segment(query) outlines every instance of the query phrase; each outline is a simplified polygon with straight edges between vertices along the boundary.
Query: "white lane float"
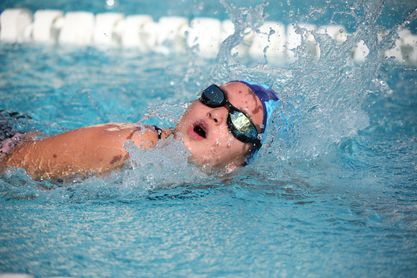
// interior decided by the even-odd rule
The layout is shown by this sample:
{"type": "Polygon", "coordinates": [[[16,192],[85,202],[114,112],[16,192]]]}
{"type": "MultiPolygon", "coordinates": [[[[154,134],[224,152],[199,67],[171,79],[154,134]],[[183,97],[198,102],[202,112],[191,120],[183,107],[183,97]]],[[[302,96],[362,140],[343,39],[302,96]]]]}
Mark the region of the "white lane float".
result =
{"type": "Polygon", "coordinates": [[[168,55],[172,53],[184,53],[186,49],[186,36],[188,28],[188,20],[183,17],[161,17],[158,22],[158,29],[156,41],[156,47],[155,51],[161,53],[168,55]]]}
{"type": "Polygon", "coordinates": [[[23,42],[30,41],[31,39],[32,18],[32,14],[29,10],[23,9],[7,9],[2,12],[0,19],[1,31],[0,36],[0,40],[6,42],[12,43],[19,42],[23,42]]]}
{"type": "Polygon", "coordinates": [[[124,16],[119,13],[103,13],[95,15],[95,22],[93,34],[93,43],[96,45],[105,46],[116,47],[120,45],[120,37],[115,34],[116,26],[123,20],[124,16]]]}
{"type": "MultiPolygon", "coordinates": [[[[198,55],[204,58],[215,58],[223,41],[235,32],[235,27],[232,21],[228,20],[222,21],[212,18],[193,18],[190,23],[186,17],[162,17],[156,22],[150,15],[135,15],[125,16],[119,13],[105,13],[95,14],[88,12],[69,12],[65,14],[58,10],[38,10],[34,14],[26,9],[5,9],[0,16],[0,42],[7,43],[14,43],[35,42],[67,45],[84,46],[91,45],[98,46],[130,48],[144,53],[155,52],[167,55],[185,52],[187,48],[191,49],[198,55]]],[[[265,60],[272,64],[282,64],[295,61],[300,53],[305,57],[320,58],[320,51],[317,36],[327,35],[338,44],[344,43],[348,38],[348,34],[343,26],[336,25],[316,26],[304,23],[285,26],[278,22],[267,21],[257,30],[245,30],[239,34],[243,38],[241,43],[232,49],[232,54],[242,57],[250,57],[261,62],[265,60]]],[[[417,65],[417,36],[406,29],[398,31],[398,36],[393,47],[385,52],[385,57],[404,64],[417,65]]],[[[361,39],[352,50],[352,57],[355,62],[364,62],[368,57],[369,49],[365,42],[361,39]]]]}
{"type": "Polygon", "coordinates": [[[195,49],[198,54],[203,57],[208,58],[214,58],[217,54],[220,46],[221,40],[221,30],[222,28],[221,23],[219,20],[211,18],[196,18],[191,21],[190,26],[187,37],[187,43],[188,47],[195,49]]]}
{"type": "Polygon", "coordinates": [[[320,34],[327,35],[332,39],[336,41],[336,42],[340,44],[346,41],[348,35],[344,27],[339,25],[327,25],[325,26],[319,27],[317,33],[320,34]]]}
{"type": "Polygon", "coordinates": [[[122,21],[115,27],[115,32],[120,38],[121,46],[128,48],[136,49],[145,52],[149,50],[148,43],[142,40],[146,40],[146,36],[142,35],[145,33],[145,26],[149,24],[153,25],[154,23],[152,17],[147,15],[133,15],[127,17],[122,21]]]}
{"type": "Polygon", "coordinates": [[[402,56],[407,63],[408,64],[413,65],[417,65],[417,35],[414,35],[409,32],[409,33],[405,34],[401,39],[401,48],[400,46],[402,56]]]}
{"type": "Polygon", "coordinates": [[[292,24],[288,25],[287,30],[286,52],[288,61],[292,62],[296,60],[297,48],[301,46],[305,47],[304,51],[307,51],[307,55],[313,58],[318,58],[320,53],[319,51],[319,47],[315,39],[314,34],[317,28],[315,25],[309,24],[302,23],[298,24],[292,24]]]}
{"type": "Polygon", "coordinates": [[[32,37],[33,41],[37,42],[46,43],[53,43],[51,44],[57,43],[60,29],[56,23],[62,20],[64,15],[62,11],[56,10],[40,10],[35,12],[32,33],[32,37]]]}
{"type": "Polygon", "coordinates": [[[398,31],[398,36],[395,41],[393,48],[390,49],[385,52],[385,57],[388,59],[392,59],[400,63],[411,65],[417,65],[417,35],[413,34],[407,29],[402,29],[398,31]]]}
{"type": "Polygon", "coordinates": [[[254,37],[253,42],[249,50],[249,54],[254,58],[260,60],[266,58],[270,63],[275,64],[284,64],[286,60],[286,49],[285,47],[286,43],[286,39],[285,28],[282,24],[275,22],[265,22],[257,31],[254,37]]]}
{"type": "MultiPolygon", "coordinates": [[[[249,55],[249,51],[250,47],[252,44],[255,33],[253,30],[245,29],[247,30],[243,30],[242,34],[239,35],[243,37],[243,41],[236,46],[231,49],[231,53],[232,55],[236,55],[239,57],[246,57],[249,55]]],[[[230,20],[224,20],[222,23],[221,41],[223,41],[227,38],[235,33],[235,28],[233,22],[230,20]]]]}
{"type": "Polygon", "coordinates": [[[59,39],[59,44],[65,44],[82,46],[91,44],[94,32],[95,22],[95,18],[94,14],[87,12],[68,12],[65,16],[62,23],[62,28],[60,32],[59,39]]]}
{"type": "Polygon", "coordinates": [[[353,52],[353,58],[355,62],[362,63],[365,61],[370,51],[368,47],[364,41],[362,40],[360,40],[356,45],[356,46],[353,52]]]}

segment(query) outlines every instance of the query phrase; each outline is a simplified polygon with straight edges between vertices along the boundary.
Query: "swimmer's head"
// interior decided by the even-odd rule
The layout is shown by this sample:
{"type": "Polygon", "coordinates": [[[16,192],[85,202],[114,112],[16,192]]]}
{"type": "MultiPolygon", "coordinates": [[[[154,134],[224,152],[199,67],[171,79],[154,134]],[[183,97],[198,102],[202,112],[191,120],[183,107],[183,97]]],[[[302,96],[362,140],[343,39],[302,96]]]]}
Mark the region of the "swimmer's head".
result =
{"type": "Polygon", "coordinates": [[[200,99],[193,102],[181,118],[176,128],[176,132],[182,139],[185,145],[191,153],[191,160],[195,163],[209,168],[220,169],[230,172],[246,164],[251,160],[262,145],[268,121],[278,100],[276,94],[268,87],[243,81],[233,81],[220,86],[212,85],[203,91],[200,99]]]}

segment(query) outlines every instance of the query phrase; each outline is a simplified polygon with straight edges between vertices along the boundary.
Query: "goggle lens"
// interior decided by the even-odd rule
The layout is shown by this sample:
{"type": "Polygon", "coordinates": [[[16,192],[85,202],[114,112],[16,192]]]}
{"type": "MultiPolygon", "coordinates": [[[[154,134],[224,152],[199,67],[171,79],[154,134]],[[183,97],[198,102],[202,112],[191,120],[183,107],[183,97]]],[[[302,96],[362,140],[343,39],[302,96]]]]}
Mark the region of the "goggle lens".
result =
{"type": "Polygon", "coordinates": [[[223,91],[217,86],[213,84],[203,91],[200,100],[206,105],[213,108],[223,106],[226,102],[226,97],[223,91]]]}

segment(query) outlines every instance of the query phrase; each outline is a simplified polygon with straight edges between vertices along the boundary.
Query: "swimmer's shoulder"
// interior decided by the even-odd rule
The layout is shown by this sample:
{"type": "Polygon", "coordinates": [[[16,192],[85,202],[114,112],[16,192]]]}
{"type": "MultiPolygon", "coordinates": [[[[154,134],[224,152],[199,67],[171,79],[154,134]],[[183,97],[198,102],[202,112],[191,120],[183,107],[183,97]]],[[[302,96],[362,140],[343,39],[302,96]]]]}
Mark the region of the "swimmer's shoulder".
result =
{"type": "Polygon", "coordinates": [[[166,129],[162,129],[156,126],[152,125],[141,125],[129,123],[110,123],[106,124],[103,124],[84,128],[90,130],[94,135],[96,141],[113,141],[114,143],[121,140],[123,143],[128,140],[131,140],[137,146],[142,149],[146,149],[154,147],[158,142],[160,140],[166,138],[172,134],[172,130],[166,129]]]}

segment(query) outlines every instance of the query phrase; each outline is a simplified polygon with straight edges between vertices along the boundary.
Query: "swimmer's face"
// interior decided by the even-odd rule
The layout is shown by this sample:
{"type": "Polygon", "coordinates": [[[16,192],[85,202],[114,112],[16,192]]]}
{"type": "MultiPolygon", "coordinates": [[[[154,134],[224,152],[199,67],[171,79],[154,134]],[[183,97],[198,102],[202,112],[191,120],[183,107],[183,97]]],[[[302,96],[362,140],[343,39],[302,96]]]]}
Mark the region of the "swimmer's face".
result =
{"type": "MultiPolygon", "coordinates": [[[[205,105],[196,99],[189,107],[180,120],[176,128],[176,132],[182,139],[185,145],[191,153],[191,161],[202,166],[218,169],[223,169],[228,173],[241,166],[242,166],[252,146],[251,144],[242,142],[234,137],[228,129],[227,121],[228,115],[228,110],[225,106],[212,108],[205,105]]],[[[238,82],[229,82],[221,87],[226,94],[227,98],[231,104],[249,116],[251,120],[256,126],[259,133],[263,118],[263,108],[262,104],[256,95],[245,84],[238,82]]]]}

